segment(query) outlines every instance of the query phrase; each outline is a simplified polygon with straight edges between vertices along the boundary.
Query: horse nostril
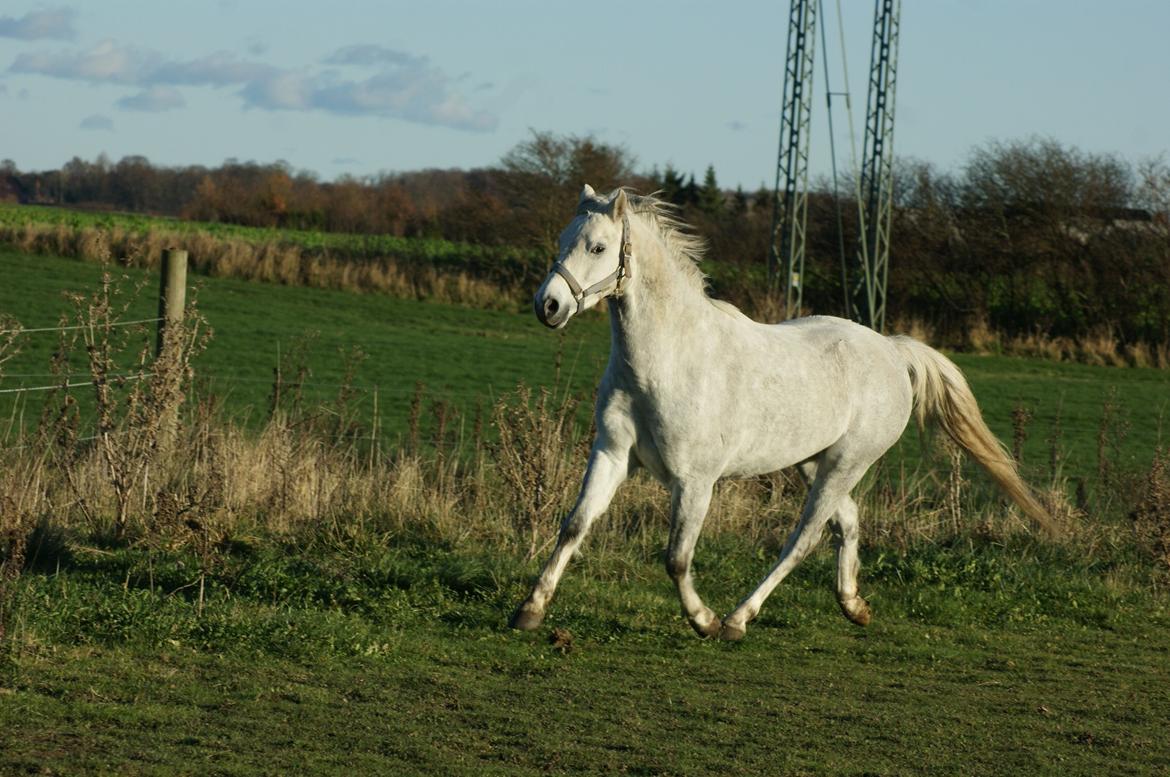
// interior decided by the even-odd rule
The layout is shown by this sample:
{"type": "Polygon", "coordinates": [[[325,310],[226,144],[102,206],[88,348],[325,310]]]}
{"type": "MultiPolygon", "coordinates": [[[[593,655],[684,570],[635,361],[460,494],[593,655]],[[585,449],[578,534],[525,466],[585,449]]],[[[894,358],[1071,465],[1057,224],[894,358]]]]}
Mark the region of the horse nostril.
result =
{"type": "Polygon", "coordinates": [[[559,309],[559,304],[557,300],[553,298],[550,298],[545,301],[544,310],[546,317],[550,317],[556,314],[559,309]]]}

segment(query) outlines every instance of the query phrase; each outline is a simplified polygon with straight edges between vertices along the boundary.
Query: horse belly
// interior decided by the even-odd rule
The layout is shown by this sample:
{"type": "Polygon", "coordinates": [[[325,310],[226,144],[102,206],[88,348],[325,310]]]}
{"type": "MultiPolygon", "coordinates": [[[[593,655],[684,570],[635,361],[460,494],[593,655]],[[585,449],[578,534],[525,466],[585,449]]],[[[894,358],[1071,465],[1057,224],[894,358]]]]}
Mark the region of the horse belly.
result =
{"type": "Polygon", "coordinates": [[[747,477],[772,472],[801,463],[813,457],[830,446],[842,436],[844,429],[834,425],[783,430],[765,427],[747,436],[729,451],[722,473],[724,477],[747,477]]]}

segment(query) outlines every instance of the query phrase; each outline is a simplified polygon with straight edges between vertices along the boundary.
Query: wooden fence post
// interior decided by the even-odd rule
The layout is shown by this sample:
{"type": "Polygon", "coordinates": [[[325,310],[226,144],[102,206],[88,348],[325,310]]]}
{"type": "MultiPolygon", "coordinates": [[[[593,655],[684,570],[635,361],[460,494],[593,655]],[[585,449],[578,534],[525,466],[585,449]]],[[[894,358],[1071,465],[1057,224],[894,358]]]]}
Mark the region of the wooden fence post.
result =
{"type": "MultiPolygon", "coordinates": [[[[172,248],[164,251],[162,256],[157,329],[155,360],[161,359],[167,346],[169,336],[168,331],[171,326],[181,327],[185,314],[186,281],[188,253],[184,250],[172,248]]],[[[169,401],[164,404],[159,420],[157,443],[159,451],[165,455],[171,451],[176,440],[178,425],[178,403],[169,401]]],[[[171,370],[171,379],[181,381],[180,372],[171,370]]],[[[176,358],[181,358],[181,352],[172,355],[176,358]]]]}
{"type": "Polygon", "coordinates": [[[171,248],[165,250],[162,255],[158,314],[156,346],[156,359],[163,350],[166,330],[169,323],[178,323],[183,320],[185,309],[186,283],[188,254],[186,250],[171,248]]]}

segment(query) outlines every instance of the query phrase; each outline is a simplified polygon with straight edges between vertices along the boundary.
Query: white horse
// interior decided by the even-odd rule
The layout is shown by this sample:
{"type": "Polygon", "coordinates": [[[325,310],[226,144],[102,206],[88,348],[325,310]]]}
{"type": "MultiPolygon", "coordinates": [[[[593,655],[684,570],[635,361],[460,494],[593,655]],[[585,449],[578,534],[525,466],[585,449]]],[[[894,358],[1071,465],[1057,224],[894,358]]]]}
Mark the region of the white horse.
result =
{"type": "Polygon", "coordinates": [[[669,216],[663,202],[618,191],[600,197],[586,184],[574,217],[560,237],[559,256],[534,298],[536,315],[548,327],[560,329],[574,316],[608,298],[612,335],[611,355],[601,383],[595,412],[597,431],[578,501],[561,526],[557,544],[529,595],[511,618],[513,628],[537,629],[562,573],[594,521],[606,510],[618,486],[639,467],[645,467],[671,491],[671,514],[666,563],[690,625],[702,636],[739,640],[773,589],[804,559],[830,525],[837,553],[837,599],[846,617],[861,626],[870,622],[870,606],[858,594],[858,508],[850,494],[866,471],[899,439],[914,409],[920,422],[931,417],[982,466],[1035,522],[1048,527],[1048,516],[1020,478],[1013,461],[982,420],[976,401],[958,367],[935,350],[906,336],[887,337],[842,318],[815,316],[769,325],[754,322],[730,304],[709,298],[697,262],[702,245],[669,216]],[[691,577],[691,561],[717,479],[771,473],[795,465],[810,487],[800,520],[786,542],[778,562],[756,589],[722,620],[702,602],[691,577]]]}

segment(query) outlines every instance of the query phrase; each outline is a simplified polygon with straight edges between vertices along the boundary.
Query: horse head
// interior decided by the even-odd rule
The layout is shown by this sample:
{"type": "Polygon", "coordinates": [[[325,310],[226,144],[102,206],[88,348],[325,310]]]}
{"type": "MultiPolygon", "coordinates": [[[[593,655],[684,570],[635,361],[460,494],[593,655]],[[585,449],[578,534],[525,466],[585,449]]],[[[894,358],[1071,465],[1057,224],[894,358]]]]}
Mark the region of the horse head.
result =
{"type": "Polygon", "coordinates": [[[619,189],[607,196],[600,196],[586,183],[581,193],[576,214],[560,236],[558,257],[533,299],[537,318],[549,328],[563,328],[571,317],[592,307],[604,298],[621,293],[623,282],[629,275],[631,252],[629,241],[629,220],[630,204],[624,190],[619,189]]]}

